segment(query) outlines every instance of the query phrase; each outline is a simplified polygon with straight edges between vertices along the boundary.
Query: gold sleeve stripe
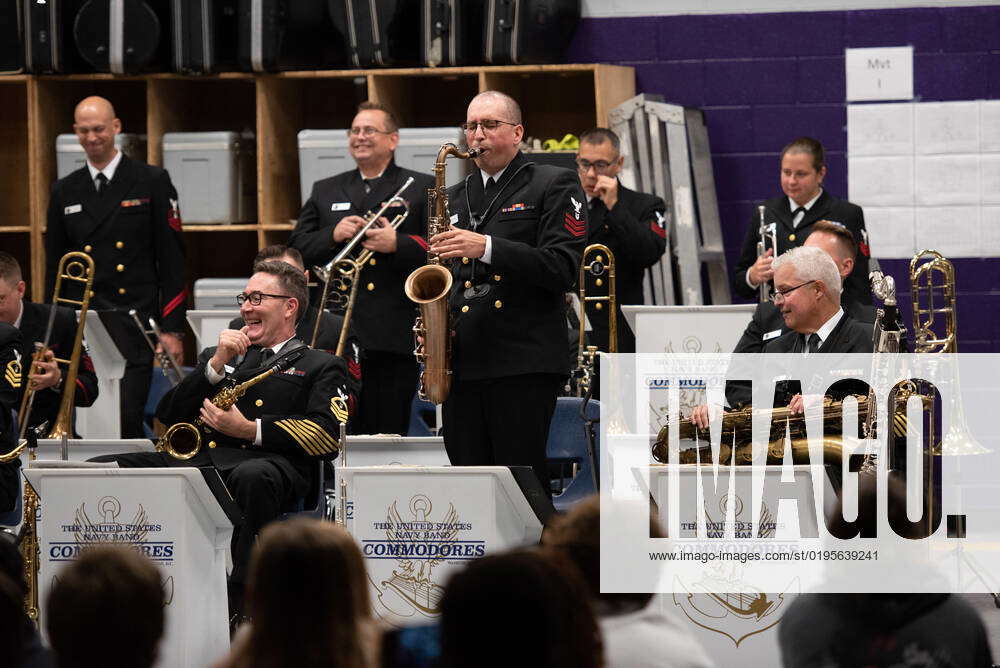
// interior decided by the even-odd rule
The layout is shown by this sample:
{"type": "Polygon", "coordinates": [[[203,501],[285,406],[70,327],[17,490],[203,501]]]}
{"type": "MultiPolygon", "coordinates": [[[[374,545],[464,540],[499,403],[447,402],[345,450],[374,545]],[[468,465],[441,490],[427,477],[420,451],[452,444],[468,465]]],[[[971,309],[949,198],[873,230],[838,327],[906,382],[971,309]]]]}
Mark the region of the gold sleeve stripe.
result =
{"type": "Polygon", "coordinates": [[[15,388],[20,387],[22,380],[22,371],[20,363],[17,359],[13,359],[6,365],[5,374],[5,378],[10,385],[15,388]]]}
{"type": "Polygon", "coordinates": [[[314,450],[312,446],[306,443],[302,436],[298,432],[295,427],[287,423],[291,421],[277,421],[275,424],[284,430],[305,450],[310,454],[315,455],[321,454],[314,450]]]}
{"type": "Polygon", "coordinates": [[[335,454],[339,448],[338,444],[321,427],[311,420],[286,419],[275,423],[292,436],[301,447],[312,455],[335,454]]]}
{"type": "Polygon", "coordinates": [[[896,413],[893,417],[893,434],[898,437],[907,435],[908,429],[908,421],[905,414],[896,413]]]}
{"type": "Polygon", "coordinates": [[[328,433],[317,424],[310,420],[303,420],[299,423],[304,430],[312,434],[317,441],[323,451],[329,454],[335,453],[338,448],[336,441],[331,438],[328,433]]]}

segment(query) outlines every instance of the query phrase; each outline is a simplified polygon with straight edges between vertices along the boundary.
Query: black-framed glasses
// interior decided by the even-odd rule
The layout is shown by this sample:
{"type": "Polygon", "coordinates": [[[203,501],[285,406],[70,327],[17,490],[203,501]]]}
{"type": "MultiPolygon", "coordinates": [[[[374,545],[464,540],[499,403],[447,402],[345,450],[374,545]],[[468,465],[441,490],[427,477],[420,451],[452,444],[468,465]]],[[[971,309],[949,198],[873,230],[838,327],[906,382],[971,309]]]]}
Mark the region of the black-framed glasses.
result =
{"type": "Polygon", "coordinates": [[[576,161],[577,166],[580,173],[585,174],[592,168],[596,171],[597,174],[602,174],[612,167],[613,163],[601,160],[595,161],[592,162],[581,158],[577,158],[576,161]]]}
{"type": "Polygon", "coordinates": [[[248,294],[244,293],[241,293],[236,296],[236,301],[239,306],[243,306],[244,302],[249,301],[254,306],[259,306],[263,298],[282,299],[289,299],[293,297],[286,295],[280,295],[264,293],[255,291],[248,294]]]}
{"type": "Polygon", "coordinates": [[[816,279],[799,284],[793,287],[782,290],[778,290],[776,289],[774,294],[771,298],[772,302],[776,303],[785,299],[788,294],[802,287],[810,284],[816,282],[816,279]]]}
{"type": "Polygon", "coordinates": [[[510,125],[515,127],[519,124],[510,122],[492,119],[485,119],[480,121],[465,122],[460,125],[461,129],[467,133],[471,134],[475,133],[477,129],[481,127],[485,131],[494,131],[502,124],[510,125]]]}
{"type": "Polygon", "coordinates": [[[384,134],[388,135],[393,133],[390,131],[386,131],[370,126],[365,126],[363,127],[352,127],[346,131],[348,137],[355,136],[370,137],[376,134],[384,134]]]}

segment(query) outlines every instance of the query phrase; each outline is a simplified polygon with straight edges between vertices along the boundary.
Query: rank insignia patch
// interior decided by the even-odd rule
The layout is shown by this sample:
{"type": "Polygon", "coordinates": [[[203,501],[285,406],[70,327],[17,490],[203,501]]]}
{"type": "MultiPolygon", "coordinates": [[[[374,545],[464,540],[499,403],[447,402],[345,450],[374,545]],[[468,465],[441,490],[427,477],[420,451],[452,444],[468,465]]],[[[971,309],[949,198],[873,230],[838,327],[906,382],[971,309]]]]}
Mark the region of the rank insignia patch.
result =
{"type": "Polygon", "coordinates": [[[7,363],[5,370],[4,377],[11,387],[18,388],[20,387],[22,379],[22,368],[20,363],[16,358],[7,363]]]}

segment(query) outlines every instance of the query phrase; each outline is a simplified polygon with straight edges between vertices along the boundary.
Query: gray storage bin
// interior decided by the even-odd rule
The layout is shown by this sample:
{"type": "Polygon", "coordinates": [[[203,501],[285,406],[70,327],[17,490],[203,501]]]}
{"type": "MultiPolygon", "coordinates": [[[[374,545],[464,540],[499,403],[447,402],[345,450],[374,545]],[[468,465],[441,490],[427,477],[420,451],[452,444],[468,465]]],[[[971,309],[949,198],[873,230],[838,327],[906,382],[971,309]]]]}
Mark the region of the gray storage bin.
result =
{"type": "MultiPolygon", "coordinates": [[[[356,168],[356,164],[349,154],[347,129],[334,130],[301,130],[298,135],[301,195],[303,203],[307,200],[316,181],[356,168]]],[[[396,164],[402,167],[432,175],[437,154],[442,144],[450,142],[463,147],[463,133],[459,127],[436,127],[432,128],[399,128],[400,141],[395,153],[396,164]]],[[[462,161],[451,158],[447,161],[446,182],[449,187],[464,179],[474,165],[471,161],[462,161]]],[[[411,200],[427,195],[407,192],[407,197],[411,200]]]]}
{"type": "MultiPolygon", "coordinates": [[[[83,148],[75,134],[59,134],[56,139],[57,179],[60,179],[81,168],[86,165],[86,158],[83,148]]],[[[131,133],[119,133],[115,140],[116,147],[129,157],[142,162],[146,162],[147,156],[147,139],[146,135],[131,133]]]]}
{"type": "Polygon", "coordinates": [[[248,278],[204,278],[194,280],[194,309],[199,310],[234,310],[239,308],[235,300],[236,295],[242,293],[247,284],[248,278]]]}
{"type": "Polygon", "coordinates": [[[218,132],[165,133],[163,137],[163,161],[177,190],[185,224],[222,224],[254,222],[256,218],[255,142],[252,133],[241,135],[235,132],[222,131],[218,132]]]}

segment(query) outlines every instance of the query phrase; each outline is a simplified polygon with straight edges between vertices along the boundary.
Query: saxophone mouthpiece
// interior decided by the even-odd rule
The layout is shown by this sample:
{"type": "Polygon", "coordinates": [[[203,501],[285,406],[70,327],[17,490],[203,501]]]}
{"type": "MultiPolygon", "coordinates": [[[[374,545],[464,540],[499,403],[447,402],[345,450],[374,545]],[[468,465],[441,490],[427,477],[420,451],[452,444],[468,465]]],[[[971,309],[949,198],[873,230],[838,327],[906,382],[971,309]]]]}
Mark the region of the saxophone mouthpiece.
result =
{"type": "Polygon", "coordinates": [[[478,148],[469,148],[468,153],[470,159],[478,157],[482,153],[482,149],[478,148]]]}

